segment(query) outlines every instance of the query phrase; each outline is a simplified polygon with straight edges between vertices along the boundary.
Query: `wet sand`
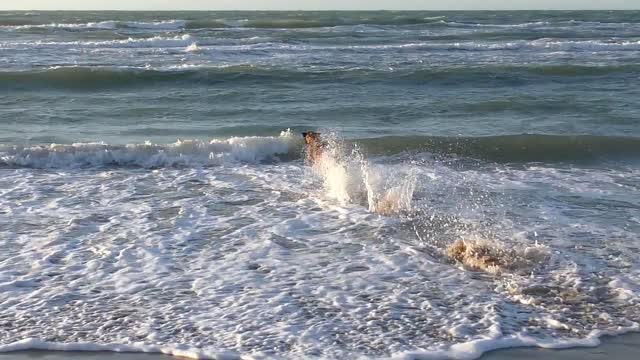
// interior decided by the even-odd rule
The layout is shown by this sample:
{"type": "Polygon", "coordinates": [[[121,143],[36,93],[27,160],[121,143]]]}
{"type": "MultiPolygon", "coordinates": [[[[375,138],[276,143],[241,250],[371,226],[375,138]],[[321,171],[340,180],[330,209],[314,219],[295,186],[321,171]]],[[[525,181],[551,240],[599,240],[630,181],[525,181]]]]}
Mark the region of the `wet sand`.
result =
{"type": "MultiPolygon", "coordinates": [[[[480,360],[534,359],[557,360],[635,360],[640,358],[640,334],[628,334],[615,337],[603,337],[601,346],[593,348],[575,348],[558,350],[535,348],[518,348],[497,350],[485,354],[480,360]]],[[[144,353],[89,352],[38,351],[22,351],[0,354],[0,360],[63,360],[67,359],[78,360],[169,360],[178,358],[167,355],[144,353]]]]}
{"type": "Polygon", "coordinates": [[[635,360],[640,358],[640,334],[635,333],[613,337],[601,337],[601,346],[589,348],[574,348],[558,350],[535,348],[518,348],[498,350],[487,353],[480,360],[532,359],[559,360],[635,360]]]}

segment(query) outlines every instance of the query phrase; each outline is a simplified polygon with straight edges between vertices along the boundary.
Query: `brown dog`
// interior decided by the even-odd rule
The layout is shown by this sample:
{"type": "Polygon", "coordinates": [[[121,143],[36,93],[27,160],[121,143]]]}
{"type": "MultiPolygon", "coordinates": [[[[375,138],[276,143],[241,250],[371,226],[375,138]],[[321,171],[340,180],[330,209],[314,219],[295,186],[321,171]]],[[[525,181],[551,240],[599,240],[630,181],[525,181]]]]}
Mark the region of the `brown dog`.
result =
{"type": "Polygon", "coordinates": [[[315,132],[311,131],[309,132],[303,132],[302,134],[304,138],[307,149],[307,157],[309,161],[312,165],[316,163],[322,155],[323,149],[326,145],[321,139],[320,133],[315,132]]]}

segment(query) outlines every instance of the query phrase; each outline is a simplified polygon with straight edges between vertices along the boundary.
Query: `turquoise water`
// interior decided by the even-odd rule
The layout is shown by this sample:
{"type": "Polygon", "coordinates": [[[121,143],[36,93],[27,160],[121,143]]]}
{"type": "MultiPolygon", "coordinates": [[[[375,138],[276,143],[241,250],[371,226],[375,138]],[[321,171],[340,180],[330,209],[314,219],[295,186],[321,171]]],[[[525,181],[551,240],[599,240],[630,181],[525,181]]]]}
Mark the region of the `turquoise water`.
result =
{"type": "Polygon", "coordinates": [[[638,329],[640,280],[640,61],[640,11],[529,12],[0,12],[0,329],[0,352],[28,348],[165,352],[197,358],[226,354],[273,358],[474,358],[493,348],[527,345],[553,347],[595,345],[599,336],[638,329]],[[330,144],[321,162],[313,166],[306,162],[300,131],[319,130],[330,144]],[[451,246],[462,241],[471,249],[467,256],[492,263],[479,267],[451,254],[451,246]]]}

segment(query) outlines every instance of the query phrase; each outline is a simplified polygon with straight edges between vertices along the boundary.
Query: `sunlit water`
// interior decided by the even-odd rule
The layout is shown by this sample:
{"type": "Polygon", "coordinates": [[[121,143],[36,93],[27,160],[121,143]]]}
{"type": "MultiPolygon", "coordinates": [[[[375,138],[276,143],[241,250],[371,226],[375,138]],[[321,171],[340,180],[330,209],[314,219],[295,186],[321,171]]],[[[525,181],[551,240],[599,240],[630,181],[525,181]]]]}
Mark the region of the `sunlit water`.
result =
{"type": "Polygon", "coordinates": [[[640,165],[640,102],[640,12],[310,13],[1,13],[0,18],[0,351],[29,348],[152,351],[195,357],[252,356],[259,358],[435,357],[474,358],[493,348],[523,345],[564,346],[597,344],[597,336],[639,329],[640,165]],[[300,130],[320,130],[329,144],[318,163],[306,162],[300,130]]]}

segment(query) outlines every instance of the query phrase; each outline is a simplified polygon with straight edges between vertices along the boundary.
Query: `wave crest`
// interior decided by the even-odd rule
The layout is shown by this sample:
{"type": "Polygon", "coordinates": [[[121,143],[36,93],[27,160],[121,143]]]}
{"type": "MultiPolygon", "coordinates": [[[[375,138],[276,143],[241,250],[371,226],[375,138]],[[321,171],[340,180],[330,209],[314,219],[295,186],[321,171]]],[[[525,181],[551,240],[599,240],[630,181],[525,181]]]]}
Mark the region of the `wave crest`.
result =
{"type": "Polygon", "coordinates": [[[291,29],[322,28],[365,25],[378,26],[403,26],[444,27],[468,29],[498,29],[502,28],[513,29],[529,29],[555,26],[572,27],[618,27],[635,25],[635,23],[613,23],[586,21],[561,21],[557,22],[541,21],[498,23],[457,20],[444,15],[438,16],[422,16],[418,14],[407,14],[394,16],[370,14],[366,16],[349,16],[345,17],[323,16],[315,14],[316,16],[282,17],[272,16],[259,17],[251,16],[247,18],[183,19],[174,19],[147,21],[129,21],[107,20],[82,23],[35,23],[31,20],[10,19],[0,22],[0,27],[16,30],[43,29],[109,29],[126,28],[146,30],[210,29],[223,28],[291,29]]]}
{"type": "MultiPolygon", "coordinates": [[[[162,145],[149,143],[122,145],[110,145],[101,143],[54,144],[46,146],[0,146],[0,167],[65,168],[107,166],[124,166],[150,168],[180,166],[209,166],[232,162],[256,163],[283,160],[298,159],[301,153],[302,141],[289,130],[276,137],[262,136],[234,137],[226,139],[215,139],[208,142],[197,140],[180,140],[175,143],[162,145]]],[[[351,147],[355,144],[364,155],[393,155],[405,153],[430,153],[446,157],[474,159],[499,162],[558,162],[591,161],[615,158],[637,158],[640,153],[640,138],[607,136],[513,135],[479,137],[397,136],[348,140],[343,146],[351,147]]],[[[378,207],[383,208],[385,200],[401,203],[406,189],[399,187],[396,192],[379,196],[380,204],[368,204],[373,208],[378,207]]],[[[385,177],[377,177],[370,167],[352,171],[368,177],[368,183],[372,184],[385,177]]],[[[355,169],[365,163],[361,161],[354,161],[351,167],[355,169]]],[[[349,198],[338,191],[335,198],[349,198]]],[[[327,169],[339,170],[343,167],[335,165],[327,169]]],[[[335,189],[341,190],[344,182],[340,182],[335,189]]],[[[329,178],[336,179],[340,175],[333,174],[329,178]]],[[[326,169],[320,172],[328,173],[326,169]]]]}
{"type": "Polygon", "coordinates": [[[146,22],[107,20],[104,21],[100,21],[83,23],[60,23],[38,24],[30,24],[12,25],[10,24],[0,25],[0,27],[11,30],[53,29],[74,30],[82,29],[89,30],[113,30],[119,28],[126,28],[146,30],[175,30],[184,28],[187,22],[183,20],[170,20],[146,22]]]}
{"type": "Polygon", "coordinates": [[[227,163],[258,163],[282,160],[294,157],[300,152],[300,141],[288,130],[275,137],[234,137],[227,139],[216,139],[206,142],[195,140],[180,140],[172,144],[162,145],[149,143],[124,145],[120,146],[98,143],[52,144],[48,146],[23,147],[15,146],[0,147],[0,166],[11,167],[46,168],[71,168],[94,167],[136,167],[149,168],[220,165],[227,163]]]}

